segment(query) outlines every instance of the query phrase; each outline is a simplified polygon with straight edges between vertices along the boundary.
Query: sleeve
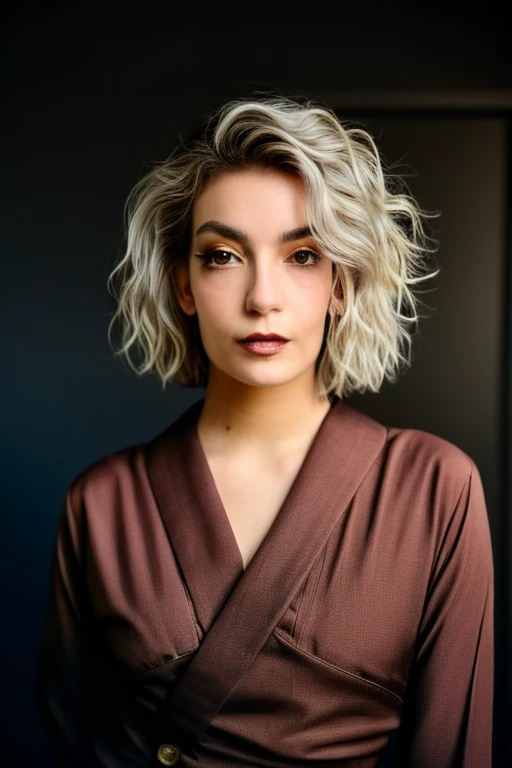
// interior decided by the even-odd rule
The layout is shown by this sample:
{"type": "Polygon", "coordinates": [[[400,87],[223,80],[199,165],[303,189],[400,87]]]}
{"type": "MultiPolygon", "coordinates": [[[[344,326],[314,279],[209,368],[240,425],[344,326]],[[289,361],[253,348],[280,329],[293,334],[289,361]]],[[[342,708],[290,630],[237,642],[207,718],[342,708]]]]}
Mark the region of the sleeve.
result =
{"type": "Polygon", "coordinates": [[[76,515],[71,503],[72,493],[68,490],[63,510],[57,527],[45,621],[40,646],[36,677],[36,701],[42,724],[52,741],[55,754],[55,765],[59,768],[90,768],[98,764],[94,758],[91,738],[92,726],[92,698],[88,685],[94,672],[95,658],[90,625],[83,552],[84,548],[83,522],[76,515]]]}
{"type": "Polygon", "coordinates": [[[493,619],[494,584],[492,548],[488,518],[481,479],[477,468],[471,460],[471,472],[445,530],[432,570],[418,634],[415,657],[404,702],[402,722],[397,734],[395,760],[396,768],[491,768],[492,760],[493,679],[494,670],[493,619]]]}

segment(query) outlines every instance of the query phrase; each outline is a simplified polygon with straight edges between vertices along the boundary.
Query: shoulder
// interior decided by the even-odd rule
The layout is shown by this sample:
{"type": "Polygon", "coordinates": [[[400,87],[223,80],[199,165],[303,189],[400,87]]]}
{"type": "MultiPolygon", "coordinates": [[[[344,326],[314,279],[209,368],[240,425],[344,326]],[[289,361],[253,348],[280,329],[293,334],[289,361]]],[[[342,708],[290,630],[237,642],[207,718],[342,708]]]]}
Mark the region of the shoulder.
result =
{"type": "Polygon", "coordinates": [[[418,546],[425,553],[425,563],[434,563],[446,548],[454,548],[460,537],[460,546],[483,552],[483,558],[490,559],[490,536],[485,494],[479,470],[473,458],[459,446],[447,439],[428,431],[412,428],[387,427],[387,437],[376,474],[377,492],[390,522],[392,521],[412,553],[418,546]]]}
{"type": "Polygon", "coordinates": [[[175,467],[172,458],[179,450],[173,453],[169,450],[172,443],[177,443],[180,449],[186,443],[188,432],[201,404],[200,400],[188,408],[173,421],[148,440],[132,444],[104,455],[91,462],[73,477],[68,487],[66,497],[68,507],[78,516],[81,512],[89,519],[101,517],[133,518],[140,511],[154,505],[154,497],[148,470],[155,457],[165,455],[167,478],[171,483],[175,467]]]}
{"type": "Polygon", "coordinates": [[[380,493],[393,500],[393,506],[397,515],[403,514],[408,521],[411,514],[421,517],[420,509],[424,510],[424,517],[428,527],[446,524],[452,512],[472,490],[481,491],[481,480],[477,466],[471,456],[462,448],[446,438],[425,430],[412,427],[389,426],[367,415],[353,409],[354,432],[358,430],[360,424],[370,424],[382,432],[382,448],[373,473],[380,493]]]}
{"type": "Polygon", "coordinates": [[[382,443],[381,461],[386,471],[395,474],[397,479],[417,477],[430,477],[439,480],[443,478],[451,478],[455,484],[463,485],[473,473],[478,471],[473,460],[462,448],[445,438],[431,432],[416,428],[389,426],[347,404],[344,411],[352,416],[354,435],[358,432],[361,426],[380,431],[382,443]]]}
{"type": "Polygon", "coordinates": [[[407,468],[428,469],[447,473],[460,480],[467,480],[468,476],[476,469],[474,461],[461,447],[438,435],[420,429],[388,427],[388,449],[389,455],[401,459],[407,468]]]}
{"type": "Polygon", "coordinates": [[[67,498],[69,504],[76,514],[87,506],[104,506],[120,497],[132,493],[134,486],[141,482],[145,475],[144,457],[146,444],[140,443],[121,448],[117,450],[99,457],[88,464],[75,475],[70,482],[67,489],[67,498]]]}
{"type": "Polygon", "coordinates": [[[411,428],[388,428],[388,436],[386,456],[386,472],[395,486],[397,495],[418,507],[425,508],[425,519],[430,530],[441,530],[450,524],[453,514],[460,516],[462,521],[470,497],[479,501],[477,505],[485,512],[485,503],[480,473],[474,461],[463,449],[447,439],[423,430],[411,428]]]}

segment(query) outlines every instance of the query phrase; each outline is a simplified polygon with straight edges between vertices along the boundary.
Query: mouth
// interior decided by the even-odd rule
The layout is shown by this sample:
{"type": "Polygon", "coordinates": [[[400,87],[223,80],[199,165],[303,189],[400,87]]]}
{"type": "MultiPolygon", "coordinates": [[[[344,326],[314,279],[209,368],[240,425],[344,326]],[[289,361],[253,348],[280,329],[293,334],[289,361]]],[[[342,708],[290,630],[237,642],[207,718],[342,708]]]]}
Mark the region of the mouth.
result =
{"type": "Polygon", "coordinates": [[[276,334],[268,334],[254,333],[238,341],[239,344],[250,353],[258,355],[273,355],[281,350],[289,340],[276,334]]]}

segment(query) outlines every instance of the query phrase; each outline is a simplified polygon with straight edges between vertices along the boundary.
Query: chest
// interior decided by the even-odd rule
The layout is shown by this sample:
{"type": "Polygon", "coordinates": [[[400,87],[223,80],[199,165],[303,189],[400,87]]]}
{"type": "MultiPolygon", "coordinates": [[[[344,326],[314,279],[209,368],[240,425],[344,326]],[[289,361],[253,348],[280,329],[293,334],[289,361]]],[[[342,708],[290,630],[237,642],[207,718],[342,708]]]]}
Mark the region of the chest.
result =
{"type": "MultiPolygon", "coordinates": [[[[206,454],[211,473],[206,466],[170,494],[167,476],[147,490],[146,504],[133,505],[134,498],[144,502],[144,487],[120,486],[127,495],[126,503],[106,504],[104,494],[100,499],[103,513],[87,521],[92,551],[85,561],[90,564],[98,629],[111,652],[132,672],[176,675],[174,665],[190,658],[241,577],[240,565],[247,566],[267,535],[280,544],[263,564],[250,606],[261,593],[273,600],[264,579],[289,551],[300,553],[312,529],[304,521],[312,519],[317,529],[325,524],[324,510],[334,505],[335,528],[326,530],[327,542],[303,577],[275,627],[259,679],[276,680],[276,664],[298,670],[292,689],[307,690],[302,675],[310,664],[319,689],[332,677],[334,686],[359,678],[401,695],[409,668],[433,558],[426,555],[429,518],[423,511],[430,502],[428,483],[398,481],[384,473],[380,462],[373,464],[347,505],[341,501],[347,465],[342,461],[319,480],[319,468],[308,465],[300,475],[303,457],[287,460],[219,457],[218,463],[206,454]],[[293,505],[282,506],[296,480],[301,494],[294,493],[293,505]],[[272,526],[280,512],[287,512],[287,524],[272,526]],[[159,505],[154,504],[153,489],[157,487],[159,505]],[[336,478],[334,494],[330,478],[336,478]],[[123,548],[118,547],[122,531],[123,548]]],[[[371,698],[376,686],[360,683],[371,698]]]]}
{"type": "Polygon", "coordinates": [[[303,457],[288,456],[286,460],[271,462],[247,462],[209,459],[210,468],[216,487],[243,561],[245,569],[271,527],[300,469],[303,457]]]}

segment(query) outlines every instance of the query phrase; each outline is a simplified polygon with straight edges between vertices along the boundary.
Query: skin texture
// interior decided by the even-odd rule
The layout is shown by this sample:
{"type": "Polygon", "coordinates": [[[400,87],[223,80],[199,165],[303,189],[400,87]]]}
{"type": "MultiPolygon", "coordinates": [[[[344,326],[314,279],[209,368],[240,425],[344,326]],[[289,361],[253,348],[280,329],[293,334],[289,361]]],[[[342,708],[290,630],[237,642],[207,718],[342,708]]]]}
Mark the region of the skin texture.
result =
{"type": "Polygon", "coordinates": [[[312,236],[305,233],[287,242],[282,241],[283,235],[307,227],[305,190],[301,177],[272,168],[230,171],[214,177],[196,200],[193,211],[191,247],[188,266],[182,266],[177,273],[178,300],[183,311],[190,316],[197,313],[202,341],[210,362],[210,372],[203,412],[199,425],[201,435],[220,428],[232,430],[231,441],[243,435],[244,441],[282,445],[311,431],[315,432],[330,406],[327,400],[319,398],[316,388],[314,368],[321,347],[332,282],[332,262],[321,254],[312,236]],[[278,334],[290,340],[277,354],[265,357],[253,356],[236,341],[256,332],[278,334]],[[244,233],[243,239],[220,232],[216,224],[197,234],[210,221],[244,233]],[[209,264],[202,256],[217,251],[209,264]]]}

